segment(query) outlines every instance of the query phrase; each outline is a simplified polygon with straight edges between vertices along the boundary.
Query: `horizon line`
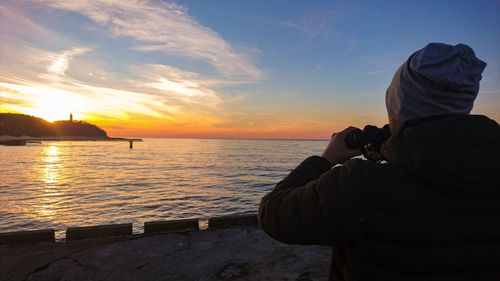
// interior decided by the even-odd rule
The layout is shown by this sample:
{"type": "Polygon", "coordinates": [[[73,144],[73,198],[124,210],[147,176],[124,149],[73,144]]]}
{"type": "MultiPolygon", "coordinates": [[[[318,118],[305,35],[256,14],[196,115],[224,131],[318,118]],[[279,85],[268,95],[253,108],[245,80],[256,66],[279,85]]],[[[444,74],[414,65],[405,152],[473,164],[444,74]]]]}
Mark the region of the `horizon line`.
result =
{"type": "MultiPolygon", "coordinates": [[[[135,137],[117,137],[120,138],[131,138],[152,139],[162,139],[160,138],[169,139],[197,139],[218,140],[274,140],[278,141],[285,140],[308,141],[327,141],[330,139],[312,138],[311,139],[305,138],[243,138],[233,137],[235,138],[227,137],[174,137],[141,137],[137,136],[135,137]]],[[[111,137],[109,138],[113,138],[115,137],[111,137]]]]}

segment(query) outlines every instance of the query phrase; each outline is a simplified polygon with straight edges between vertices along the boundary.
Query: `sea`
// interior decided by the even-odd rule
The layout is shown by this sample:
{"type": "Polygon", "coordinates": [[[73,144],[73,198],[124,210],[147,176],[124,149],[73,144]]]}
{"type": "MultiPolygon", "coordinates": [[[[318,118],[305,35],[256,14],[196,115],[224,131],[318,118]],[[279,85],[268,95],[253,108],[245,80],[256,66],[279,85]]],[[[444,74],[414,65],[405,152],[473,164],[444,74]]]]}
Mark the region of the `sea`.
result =
{"type": "Polygon", "coordinates": [[[133,223],[133,233],[142,233],[144,222],[151,221],[194,218],[200,219],[200,228],[207,227],[208,218],[229,215],[253,214],[257,212],[260,199],[304,159],[311,155],[319,155],[326,146],[327,141],[299,140],[250,140],[228,139],[169,139],[151,138],[134,144],[131,150],[128,142],[110,141],[44,141],[40,143],[30,143],[25,146],[0,146],[0,232],[45,229],[56,229],[56,239],[64,239],[66,229],[70,227],[122,223],[133,223]]]}

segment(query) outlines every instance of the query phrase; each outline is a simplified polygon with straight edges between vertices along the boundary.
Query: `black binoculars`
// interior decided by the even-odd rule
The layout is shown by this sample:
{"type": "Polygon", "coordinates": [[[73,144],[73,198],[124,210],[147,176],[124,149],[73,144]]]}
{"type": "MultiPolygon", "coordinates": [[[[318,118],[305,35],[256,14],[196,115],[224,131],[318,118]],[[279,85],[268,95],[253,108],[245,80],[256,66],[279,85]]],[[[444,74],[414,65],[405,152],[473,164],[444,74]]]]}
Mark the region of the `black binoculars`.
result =
{"type": "Polygon", "coordinates": [[[383,142],[385,142],[391,135],[388,123],[381,128],[371,125],[365,126],[363,130],[358,129],[349,134],[346,138],[345,141],[346,146],[351,149],[360,149],[365,157],[368,158],[367,153],[365,146],[370,143],[369,151],[374,151],[379,153],[383,142]]]}

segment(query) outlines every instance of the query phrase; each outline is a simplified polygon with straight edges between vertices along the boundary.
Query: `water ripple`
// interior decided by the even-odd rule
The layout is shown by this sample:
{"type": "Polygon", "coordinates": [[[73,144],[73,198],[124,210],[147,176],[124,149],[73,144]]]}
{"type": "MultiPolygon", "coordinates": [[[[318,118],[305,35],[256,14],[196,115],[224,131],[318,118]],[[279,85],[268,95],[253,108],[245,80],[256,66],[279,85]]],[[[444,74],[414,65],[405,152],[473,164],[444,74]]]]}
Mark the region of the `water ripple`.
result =
{"type": "Polygon", "coordinates": [[[321,153],[327,142],[311,141],[220,140],[174,139],[147,139],[142,143],[135,144],[133,149],[128,149],[128,143],[118,142],[50,142],[22,147],[0,146],[0,173],[2,180],[0,187],[0,232],[46,228],[56,228],[56,237],[63,237],[66,227],[114,223],[134,223],[134,232],[141,232],[144,221],[189,218],[200,218],[202,226],[206,225],[206,219],[215,216],[256,213],[261,197],[307,156],[321,153]]]}

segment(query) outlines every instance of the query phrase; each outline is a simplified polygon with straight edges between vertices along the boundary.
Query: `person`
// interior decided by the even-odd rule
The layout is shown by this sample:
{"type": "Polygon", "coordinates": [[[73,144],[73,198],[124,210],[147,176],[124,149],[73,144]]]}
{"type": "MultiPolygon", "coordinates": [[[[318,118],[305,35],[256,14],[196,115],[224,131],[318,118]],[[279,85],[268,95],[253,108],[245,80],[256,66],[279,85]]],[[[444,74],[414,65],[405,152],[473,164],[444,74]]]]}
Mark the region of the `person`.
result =
{"type": "Polygon", "coordinates": [[[261,200],[258,216],[260,226],[270,237],[285,243],[333,246],[328,277],[333,280],[500,280],[500,129],[498,123],[485,116],[469,114],[479,90],[479,82],[486,64],[477,58],[473,50],[463,43],[455,46],[439,43],[431,43],[414,53],[399,68],[386,92],[386,104],[391,135],[382,145],[380,154],[386,161],[379,162],[355,158],[361,151],[347,148],[344,139],[356,128],[350,127],[333,135],[322,155],[308,157],[261,200]]]}

